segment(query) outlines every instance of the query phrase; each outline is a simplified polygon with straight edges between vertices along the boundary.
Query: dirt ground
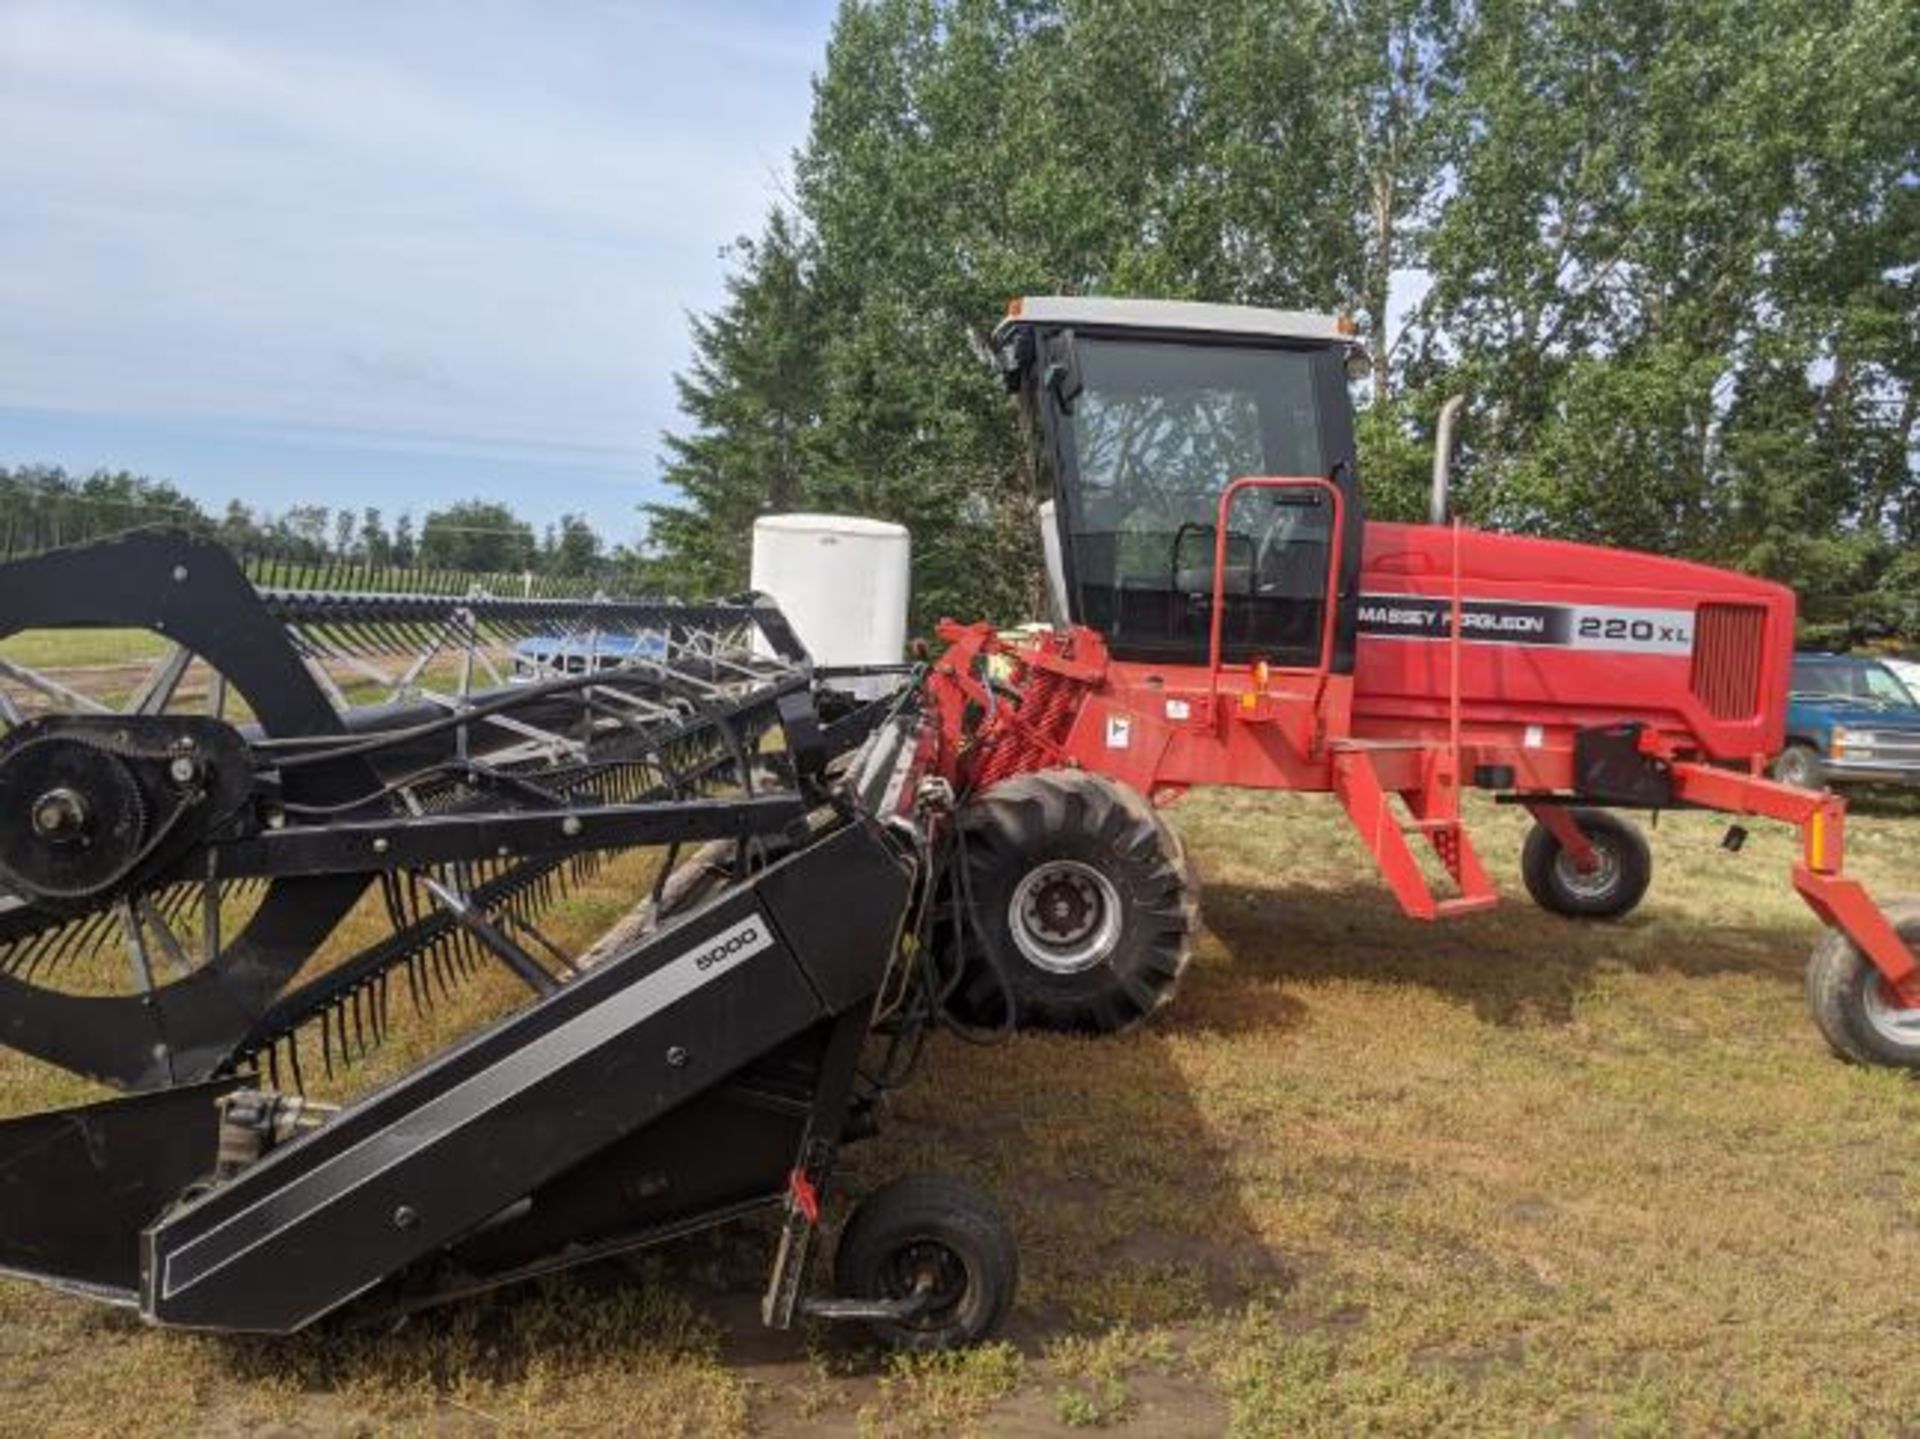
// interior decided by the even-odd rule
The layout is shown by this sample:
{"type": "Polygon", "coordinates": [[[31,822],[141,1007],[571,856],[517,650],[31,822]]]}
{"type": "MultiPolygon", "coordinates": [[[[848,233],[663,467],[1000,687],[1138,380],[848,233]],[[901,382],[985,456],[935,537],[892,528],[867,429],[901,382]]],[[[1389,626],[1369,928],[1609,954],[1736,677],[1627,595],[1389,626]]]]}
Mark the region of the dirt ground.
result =
{"type": "MultiPolygon", "coordinates": [[[[1022,1295],[1005,1342],[944,1360],[890,1360],[840,1333],[767,1334],[756,1323],[765,1233],[745,1230],[650,1259],[418,1316],[399,1329],[325,1330],[287,1342],[150,1333],[124,1314],[0,1281],[0,1432],[73,1434],[241,1433],[1038,1434],[1104,1426],[1131,1435],[1469,1431],[1920,1433],[1920,1373],[1909,1360],[1920,1304],[1920,1085],[1833,1060],[1804,1017],[1799,979],[1815,926],[1786,884],[1792,837],[1759,829],[1739,856],[1718,848],[1721,827],[1703,816],[1662,819],[1650,901],[1623,925],[1583,927],[1532,910],[1514,873],[1523,817],[1485,805],[1473,817],[1510,904],[1437,929],[1401,920],[1324,800],[1224,793],[1192,797],[1174,813],[1204,873],[1206,934],[1191,978],[1174,1006],[1143,1031],[1110,1041],[1027,1035],[991,1051],[942,1040],[881,1138],[849,1155],[850,1192],[914,1168],[964,1172],[997,1194],[1021,1235],[1022,1295]]],[[[1883,895],[1919,891],[1920,815],[1870,804],[1852,832],[1852,864],[1883,895]]],[[[21,1059],[0,1058],[0,1100],[11,1113],[61,1098],[61,1088],[21,1059]]],[[[575,901],[568,921],[583,937],[617,911],[633,879],[614,868],[575,901]]]]}

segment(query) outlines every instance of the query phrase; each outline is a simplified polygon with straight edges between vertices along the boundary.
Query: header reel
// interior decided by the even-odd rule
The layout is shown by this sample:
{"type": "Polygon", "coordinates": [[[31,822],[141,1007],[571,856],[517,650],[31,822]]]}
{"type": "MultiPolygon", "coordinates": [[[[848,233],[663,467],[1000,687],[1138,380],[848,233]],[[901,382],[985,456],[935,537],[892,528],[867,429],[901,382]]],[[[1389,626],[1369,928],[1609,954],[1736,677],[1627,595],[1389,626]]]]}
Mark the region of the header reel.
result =
{"type": "Polygon", "coordinates": [[[916,689],[863,705],[828,690],[777,610],[758,600],[712,605],[257,590],[223,550],[177,534],[141,533],[0,568],[0,636],[51,631],[48,668],[0,659],[0,1041],[133,1095],[0,1121],[0,1269],[135,1308],[151,1323],[288,1333],[343,1307],[400,1313],[674,1238],[770,1206],[784,1211],[762,1313],[777,1328],[803,1314],[868,1323],[890,1341],[924,1349],[979,1339],[1004,1317],[1015,1279],[1011,1237],[990,1202],[948,1183],[884,1188],[854,1213],[835,1295],[804,1294],[808,1256],[840,1143],[870,1129],[880,1093],[903,1081],[952,984],[930,955],[936,844],[951,791],[922,783],[916,689]],[[316,1059],[330,1078],[481,966],[499,966],[529,992],[517,1006],[481,996],[494,1020],[450,1039],[435,1025],[427,1058],[356,1092],[310,1093],[316,1059]],[[651,903],[572,953],[540,929],[546,909],[607,852],[661,848],[651,903]],[[61,631],[140,628],[163,638],[162,654],[138,675],[58,664],[61,631]]]}
{"type": "Polygon", "coordinates": [[[536,916],[607,850],[775,834],[806,813],[803,768],[817,760],[808,659],[777,610],[762,601],[723,605],[258,591],[219,546],[175,533],[141,532],[0,567],[0,630],[7,634],[102,628],[145,630],[163,641],[162,654],[135,676],[124,665],[98,677],[0,659],[0,1042],[117,1088],[146,1089],[299,1060],[299,1032],[318,1030],[323,1065],[371,1048],[387,1030],[396,979],[419,1005],[490,957],[545,993],[564,971],[536,916]],[[371,914],[388,932],[323,967],[309,963],[340,927],[362,933],[371,914]]]}

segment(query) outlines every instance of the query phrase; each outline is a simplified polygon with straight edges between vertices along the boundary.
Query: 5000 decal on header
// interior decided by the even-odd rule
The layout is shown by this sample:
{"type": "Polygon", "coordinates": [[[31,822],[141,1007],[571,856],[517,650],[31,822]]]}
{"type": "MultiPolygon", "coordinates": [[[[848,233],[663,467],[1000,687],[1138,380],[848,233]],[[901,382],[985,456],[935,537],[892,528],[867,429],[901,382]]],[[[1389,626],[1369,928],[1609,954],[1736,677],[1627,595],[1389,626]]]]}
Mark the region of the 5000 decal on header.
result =
{"type": "MultiPolygon", "coordinates": [[[[1693,618],[1692,611],[1550,604],[1465,598],[1462,603],[1461,632],[1465,642],[1682,655],[1692,650],[1693,618]]],[[[1445,641],[1451,633],[1451,600],[1424,596],[1374,594],[1361,597],[1358,633],[1376,639],[1445,641]]]]}

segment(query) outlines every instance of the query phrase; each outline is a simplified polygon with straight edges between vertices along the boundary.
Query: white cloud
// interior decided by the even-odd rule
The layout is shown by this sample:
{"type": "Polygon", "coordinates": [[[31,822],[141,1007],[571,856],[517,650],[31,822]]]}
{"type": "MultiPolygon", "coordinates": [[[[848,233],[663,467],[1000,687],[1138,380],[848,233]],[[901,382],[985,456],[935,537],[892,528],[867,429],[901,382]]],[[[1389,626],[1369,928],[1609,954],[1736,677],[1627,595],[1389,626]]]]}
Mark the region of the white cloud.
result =
{"type": "Polygon", "coordinates": [[[288,6],[200,2],[188,8],[13,0],[0,13],[0,192],[9,198],[0,236],[0,406],[186,415],[508,445],[604,447],[645,454],[671,413],[669,372],[685,359],[684,312],[718,299],[720,244],[757,225],[804,130],[809,80],[827,29],[826,7],[738,9],[524,3],[288,6]]]}

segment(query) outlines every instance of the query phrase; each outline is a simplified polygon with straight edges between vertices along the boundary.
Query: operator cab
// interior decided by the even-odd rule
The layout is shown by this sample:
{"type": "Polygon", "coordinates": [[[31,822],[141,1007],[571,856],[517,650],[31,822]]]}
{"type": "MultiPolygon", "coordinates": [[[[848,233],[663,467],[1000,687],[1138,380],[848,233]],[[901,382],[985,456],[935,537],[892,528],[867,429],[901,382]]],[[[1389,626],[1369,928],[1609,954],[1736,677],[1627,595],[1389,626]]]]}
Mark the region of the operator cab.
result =
{"type": "Polygon", "coordinates": [[[1357,485],[1347,363],[1356,346],[1349,328],[1332,316],[1213,304],[1104,298],[1042,297],[1015,301],[993,337],[1002,373],[1021,398],[1037,468],[1053,502],[1060,566],[1052,587],[1068,610],[1060,619],[1101,632],[1116,659],[1202,666],[1215,657],[1216,593],[1220,596],[1216,658],[1222,663],[1351,670],[1363,523],[1357,485]]]}

